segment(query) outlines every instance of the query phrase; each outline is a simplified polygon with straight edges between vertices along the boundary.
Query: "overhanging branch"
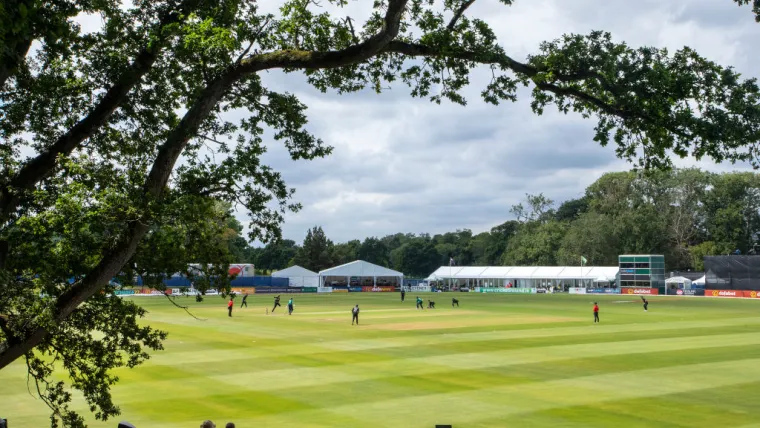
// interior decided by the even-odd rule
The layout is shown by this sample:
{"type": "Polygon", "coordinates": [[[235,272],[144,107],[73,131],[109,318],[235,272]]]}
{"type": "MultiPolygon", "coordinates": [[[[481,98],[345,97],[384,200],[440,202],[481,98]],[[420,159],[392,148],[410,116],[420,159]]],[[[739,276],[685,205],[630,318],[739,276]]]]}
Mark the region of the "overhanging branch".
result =
{"type": "MultiPolygon", "coordinates": [[[[320,52],[286,51],[257,55],[244,60],[237,66],[233,65],[226,73],[208,85],[159,149],[158,154],[144,185],[143,191],[148,201],[160,201],[175,163],[191,138],[196,134],[197,130],[226,92],[234,83],[252,73],[271,68],[298,68],[307,69],[340,67],[365,61],[378,53],[398,35],[401,20],[408,0],[390,0],[381,31],[363,42],[338,51],[320,52]]],[[[115,248],[104,256],[96,267],[57,299],[53,320],[57,322],[64,320],[81,304],[94,294],[122,269],[135,252],[139,242],[147,234],[150,218],[147,213],[143,218],[130,224],[127,231],[115,248]]],[[[18,344],[0,343],[0,370],[42,342],[49,334],[43,327],[38,327],[23,338],[18,344]]]]}
{"type": "MultiPolygon", "coordinates": [[[[621,109],[589,94],[571,87],[562,87],[552,83],[543,82],[536,78],[544,71],[534,66],[517,61],[505,54],[493,53],[480,53],[468,51],[448,51],[444,53],[439,49],[423,45],[397,41],[393,41],[386,46],[383,52],[396,53],[408,56],[423,57],[444,57],[458,59],[483,64],[495,64],[521,75],[531,78],[540,89],[560,95],[567,96],[582,100],[593,105],[608,114],[617,116],[624,119],[628,119],[633,117],[632,113],[621,109]]],[[[563,82],[572,82],[593,79],[600,81],[603,85],[610,86],[602,76],[596,73],[589,72],[569,75],[555,74],[557,80],[563,82]]]]}
{"type": "Polygon", "coordinates": [[[454,15],[450,21],[447,26],[447,31],[452,31],[458,21],[462,17],[464,13],[476,0],[466,0],[460,7],[460,8],[455,11],[454,15]]]}
{"type": "Polygon", "coordinates": [[[29,189],[51,174],[55,168],[59,155],[68,155],[106,123],[119,106],[126,100],[128,94],[150,70],[157,59],[166,41],[165,29],[170,25],[177,22],[189,12],[195,9],[204,0],[184,0],[178,7],[177,11],[168,12],[160,19],[156,32],[156,40],[148,43],[138,54],[130,66],[107,92],[94,109],[59,138],[43,152],[23,165],[19,170],[0,191],[0,223],[8,219],[12,212],[16,210],[19,201],[18,192],[29,189]]]}

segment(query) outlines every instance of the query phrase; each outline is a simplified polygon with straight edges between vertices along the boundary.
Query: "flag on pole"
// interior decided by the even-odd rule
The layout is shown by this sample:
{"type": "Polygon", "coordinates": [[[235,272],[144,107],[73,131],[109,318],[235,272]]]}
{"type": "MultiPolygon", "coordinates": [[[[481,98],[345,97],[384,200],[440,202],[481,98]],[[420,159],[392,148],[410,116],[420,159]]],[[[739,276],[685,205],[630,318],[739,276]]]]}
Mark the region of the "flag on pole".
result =
{"type": "Polygon", "coordinates": [[[582,265],[585,265],[587,263],[587,259],[585,257],[581,256],[581,261],[582,265]]]}

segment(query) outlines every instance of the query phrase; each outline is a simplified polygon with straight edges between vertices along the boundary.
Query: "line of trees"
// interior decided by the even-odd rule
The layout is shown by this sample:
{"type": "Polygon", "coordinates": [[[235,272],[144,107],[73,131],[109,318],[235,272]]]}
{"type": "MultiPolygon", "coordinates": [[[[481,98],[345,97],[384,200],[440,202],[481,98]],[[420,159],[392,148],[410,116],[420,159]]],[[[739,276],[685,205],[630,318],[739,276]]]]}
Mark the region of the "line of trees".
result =
{"type": "Polygon", "coordinates": [[[439,234],[397,234],[338,243],[331,241],[320,226],[309,229],[302,246],[286,239],[258,248],[246,248],[246,262],[256,263],[257,269],[275,270],[296,264],[315,271],[359,259],[393,268],[411,277],[426,276],[453,257],[457,265],[576,265],[583,255],[591,265],[617,265],[617,255],[626,253],[665,254],[668,270],[703,270],[703,256],[725,254],[739,250],[744,254],[751,253],[760,231],[760,175],[750,172],[712,173],[696,169],[679,169],[643,174],[631,171],[607,173],[587,188],[583,197],[558,203],[541,194],[528,196],[510,210],[514,218],[477,235],[467,229],[439,234]]]}

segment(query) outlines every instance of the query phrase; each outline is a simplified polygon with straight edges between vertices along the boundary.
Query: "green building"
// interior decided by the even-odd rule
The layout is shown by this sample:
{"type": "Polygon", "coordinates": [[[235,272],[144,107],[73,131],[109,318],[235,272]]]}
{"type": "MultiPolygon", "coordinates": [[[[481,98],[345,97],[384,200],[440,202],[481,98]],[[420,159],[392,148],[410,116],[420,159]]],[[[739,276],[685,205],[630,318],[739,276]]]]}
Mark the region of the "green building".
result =
{"type": "Polygon", "coordinates": [[[654,287],[659,288],[665,286],[665,263],[663,255],[619,255],[619,275],[620,287],[638,287],[649,288],[654,287]]]}

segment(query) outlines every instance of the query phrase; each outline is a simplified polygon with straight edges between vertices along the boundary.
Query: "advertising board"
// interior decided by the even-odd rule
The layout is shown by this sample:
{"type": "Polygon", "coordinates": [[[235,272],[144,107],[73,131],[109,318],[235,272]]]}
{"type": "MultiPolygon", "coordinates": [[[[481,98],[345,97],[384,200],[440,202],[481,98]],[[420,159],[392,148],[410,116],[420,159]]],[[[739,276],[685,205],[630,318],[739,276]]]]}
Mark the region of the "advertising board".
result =
{"type": "Polygon", "coordinates": [[[256,294],[279,294],[288,293],[289,288],[275,287],[257,287],[256,290],[256,294]]]}
{"type": "Polygon", "coordinates": [[[417,292],[429,292],[431,291],[431,287],[429,286],[411,286],[410,289],[410,291],[417,292]]]}
{"type": "Polygon", "coordinates": [[[755,290],[705,290],[705,296],[712,297],[721,297],[744,298],[760,298],[760,292],[755,290]]]}
{"type": "Polygon", "coordinates": [[[705,290],[705,295],[711,297],[744,297],[743,291],[739,290],[705,290]]]}
{"type": "Polygon", "coordinates": [[[607,288],[603,289],[604,294],[621,294],[621,290],[617,288],[607,288]]]}
{"type": "Polygon", "coordinates": [[[351,292],[363,292],[362,287],[352,286],[350,287],[348,287],[348,291],[351,292]]]}
{"type": "Polygon", "coordinates": [[[302,293],[314,293],[318,292],[318,288],[316,287],[302,287],[302,293]]]}
{"type": "Polygon", "coordinates": [[[332,288],[331,292],[334,293],[348,293],[349,290],[344,288],[332,288]]]}
{"type": "Polygon", "coordinates": [[[582,287],[570,287],[569,290],[569,294],[586,294],[586,288],[582,287]]]}
{"type": "Polygon", "coordinates": [[[501,293],[522,294],[537,294],[537,288],[480,288],[480,293],[501,293]]]}
{"type": "Polygon", "coordinates": [[[333,292],[333,288],[331,287],[318,287],[317,290],[318,293],[329,293],[333,292]]]}
{"type": "Polygon", "coordinates": [[[641,288],[625,287],[621,289],[621,294],[630,295],[658,295],[660,291],[656,288],[641,288]]]}
{"type": "Polygon", "coordinates": [[[361,287],[361,291],[366,292],[392,292],[394,291],[394,287],[390,286],[363,286],[365,287],[361,287]]]}
{"type": "Polygon", "coordinates": [[[256,290],[254,287],[234,287],[236,288],[231,288],[231,291],[237,294],[243,295],[247,293],[250,294],[255,294],[256,290]]]}

